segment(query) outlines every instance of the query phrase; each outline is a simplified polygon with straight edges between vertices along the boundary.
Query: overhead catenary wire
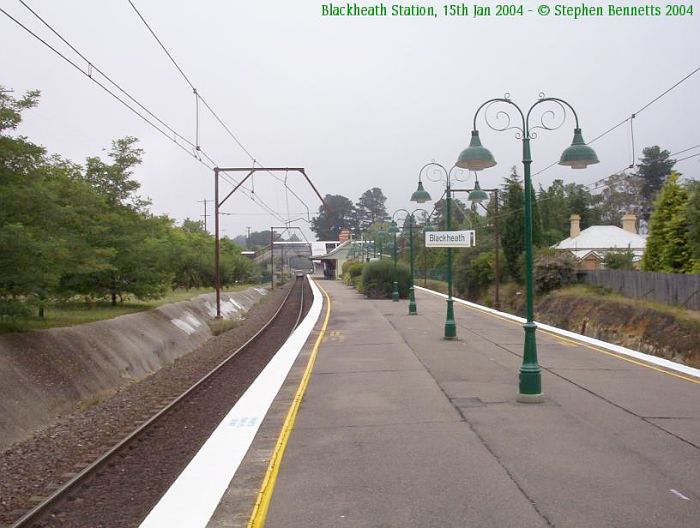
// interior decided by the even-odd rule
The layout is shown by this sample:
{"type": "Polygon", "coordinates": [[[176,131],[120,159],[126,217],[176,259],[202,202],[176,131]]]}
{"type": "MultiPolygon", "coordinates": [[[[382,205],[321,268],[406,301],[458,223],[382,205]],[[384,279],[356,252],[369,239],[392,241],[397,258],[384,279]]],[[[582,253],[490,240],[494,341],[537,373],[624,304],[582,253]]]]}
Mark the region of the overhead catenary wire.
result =
{"type": "MultiPolygon", "coordinates": [[[[130,5],[156,41],[193,91],[194,91],[197,99],[197,103],[201,102],[210,113],[239,147],[250,159],[254,165],[257,161],[255,157],[243,144],[208,102],[201,96],[192,82],[156,33],[132,1],[128,0],[130,5]]],[[[283,182],[282,178],[270,171],[266,171],[272,176],[280,182],[284,184],[285,188],[309,211],[308,205],[287,185],[286,177],[283,182]]],[[[264,164],[258,164],[264,168],[264,164]]],[[[310,212],[306,213],[310,216],[310,212]]]]}
{"type": "MultiPolygon", "coordinates": [[[[82,68],[2,8],[0,9],[5,15],[76,69],[82,73],[130,110],[200,163],[212,171],[218,164],[197,145],[175,130],[119,85],[91,61],[57,31],[33,9],[22,0],[17,0],[55,35],[82,59],[87,63],[88,67],[87,71],[82,68]],[[125,101],[102,83],[93,77],[93,70],[96,71],[118,90],[171,133],[172,137],[125,101]],[[191,147],[192,152],[176,140],[177,138],[191,147]],[[204,163],[199,155],[200,151],[211,165],[204,163]]],[[[243,193],[273,216],[283,222],[283,217],[277,213],[263,201],[251,195],[246,189],[242,188],[243,193]]],[[[237,182],[231,176],[225,175],[226,181],[235,185],[237,182]]]]}
{"type": "MultiPolygon", "coordinates": [[[[211,170],[218,164],[200,148],[194,143],[178,132],[150,110],[99,68],[57,31],[35,11],[22,0],[18,1],[87,64],[87,69],[84,69],[4,9],[0,8],[3,14],[74,68],[80,72],[144,121],[162,135],[175,144],[195,160],[211,170]],[[93,76],[93,70],[97,72],[135,105],[142,109],[143,114],[123,98],[93,76]],[[199,151],[208,160],[209,164],[203,161],[199,155],[199,151]],[[151,116],[155,123],[147,116],[151,116]]],[[[284,218],[261,200],[250,195],[244,187],[242,192],[282,222],[284,218]]],[[[234,179],[227,175],[226,180],[230,183],[237,184],[234,179]]]]}
{"type": "MultiPolygon", "coordinates": [[[[118,101],[124,106],[143,120],[148,124],[191,156],[196,158],[190,150],[179,142],[156,124],[151,121],[127,102],[98,80],[91,76],[91,72],[85,70],[63,54],[58,50],[2,8],[0,8],[0,11],[31,35],[55,53],[74,68],[83,74],[118,101]]],[[[162,125],[172,132],[177,137],[181,137],[177,133],[171,130],[167,125],[162,125]]]]}
{"type": "Polygon", "coordinates": [[[93,70],[97,72],[120,92],[175,136],[192,147],[196,145],[179,133],[161,119],[125,90],[116,82],[110,76],[105,73],[57,31],[43,18],[23,0],[17,0],[58,38],[82,59],[87,63],[87,72],[66,57],[55,48],[2,9],[3,13],[41,42],[52,50],[93,81],[102,86],[93,76],[93,70]]]}
{"type": "MultiPolygon", "coordinates": [[[[634,119],[639,114],[690,78],[700,70],[700,66],[699,66],[668,88],[648,102],[635,112],[618,123],[612,126],[588,142],[589,145],[602,138],[626,123],[634,119]]],[[[532,175],[534,177],[548,170],[559,163],[555,161],[532,175]]]]}

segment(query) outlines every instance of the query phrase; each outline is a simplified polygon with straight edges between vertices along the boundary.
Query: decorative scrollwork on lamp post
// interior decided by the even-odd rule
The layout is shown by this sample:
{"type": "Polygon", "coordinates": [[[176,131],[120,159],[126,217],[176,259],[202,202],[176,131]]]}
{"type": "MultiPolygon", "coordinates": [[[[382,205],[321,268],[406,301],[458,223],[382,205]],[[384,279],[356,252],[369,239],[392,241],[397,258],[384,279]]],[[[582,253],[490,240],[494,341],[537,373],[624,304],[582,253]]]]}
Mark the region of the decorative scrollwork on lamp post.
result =
{"type": "Polygon", "coordinates": [[[526,292],[526,316],[523,361],[520,371],[520,380],[518,401],[528,403],[542,402],[541,373],[537,360],[534,314],[533,265],[532,229],[532,200],[530,140],[537,138],[537,129],[553,131],[558,129],[566,122],[567,108],[571,111],[575,119],[574,137],[571,145],[562,152],[559,164],[576,169],[582,169],[599,162],[595,151],[584,142],[579,124],[578,115],[570,104],[563,99],[547,97],[541,92],[537,101],[530,106],[526,113],[506,95],[502,98],[494,98],[483,103],[474,114],[470,145],[460,153],[456,165],[461,168],[477,171],[495,166],[496,162],[490,151],[482,146],[476,124],[479,112],[485,108],[484,119],[489,128],[497,131],[516,130],[515,137],[522,141],[522,149],[524,172],[526,292]],[[517,110],[520,120],[521,126],[511,126],[512,118],[508,111],[499,108],[490,118],[489,112],[497,106],[509,105],[506,110],[517,110]],[[539,124],[532,124],[535,110],[543,110],[539,117],[539,124]],[[539,106],[549,104],[549,108],[539,106]]]}

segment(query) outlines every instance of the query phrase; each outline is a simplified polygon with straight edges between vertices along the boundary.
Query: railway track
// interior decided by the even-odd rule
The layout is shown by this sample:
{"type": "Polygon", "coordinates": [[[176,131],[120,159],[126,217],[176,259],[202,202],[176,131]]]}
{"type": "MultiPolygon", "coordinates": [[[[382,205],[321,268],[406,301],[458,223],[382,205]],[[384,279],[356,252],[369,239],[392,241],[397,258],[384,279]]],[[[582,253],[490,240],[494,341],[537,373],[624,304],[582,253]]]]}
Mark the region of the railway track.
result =
{"type": "Polygon", "coordinates": [[[65,483],[60,485],[50,496],[43,498],[39,504],[10,526],[14,528],[59,526],[64,527],[103,527],[137,526],[181,472],[223,417],[253,381],[299,323],[311,304],[310,288],[305,278],[297,278],[281,305],[270,320],[252,337],[186,391],[165,406],[65,483]]]}

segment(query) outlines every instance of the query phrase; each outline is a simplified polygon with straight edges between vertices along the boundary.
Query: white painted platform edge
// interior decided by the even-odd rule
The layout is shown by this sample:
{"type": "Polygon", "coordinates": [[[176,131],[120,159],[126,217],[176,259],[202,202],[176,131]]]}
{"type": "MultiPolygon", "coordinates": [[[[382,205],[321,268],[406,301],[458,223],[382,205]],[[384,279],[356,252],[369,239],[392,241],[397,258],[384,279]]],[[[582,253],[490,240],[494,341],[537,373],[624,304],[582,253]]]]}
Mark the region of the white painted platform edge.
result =
{"type": "MultiPolygon", "coordinates": [[[[537,326],[549,332],[592,345],[623,355],[642,360],[665,368],[692,376],[700,378],[700,369],[684,365],[662,358],[630,349],[617,345],[545,324],[536,321],[537,326]]],[[[454,301],[484,312],[491,313],[518,322],[525,323],[527,319],[503,312],[461,299],[453,297],[454,301]]],[[[418,286],[414,286],[414,288],[442,297],[446,299],[448,296],[439,292],[418,286]]]]}
{"type": "Polygon", "coordinates": [[[314,327],[321,313],[323,301],[320,291],[313,281],[309,280],[315,298],[308,314],[248,389],[224,418],[177,479],[139,526],[143,528],[183,527],[192,528],[205,527],[245,456],[267,412],[314,327]]]}

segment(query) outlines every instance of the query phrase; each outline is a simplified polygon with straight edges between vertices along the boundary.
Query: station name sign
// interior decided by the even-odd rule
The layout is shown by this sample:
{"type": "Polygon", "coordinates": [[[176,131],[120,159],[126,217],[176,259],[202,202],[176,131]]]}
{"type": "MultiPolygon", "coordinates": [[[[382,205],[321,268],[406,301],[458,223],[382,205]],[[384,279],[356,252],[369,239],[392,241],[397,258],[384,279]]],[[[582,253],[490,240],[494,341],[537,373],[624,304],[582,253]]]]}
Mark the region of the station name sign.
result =
{"type": "Polygon", "coordinates": [[[425,247],[447,247],[460,248],[471,247],[475,245],[475,230],[463,230],[461,231],[429,231],[425,233],[425,247]]]}

